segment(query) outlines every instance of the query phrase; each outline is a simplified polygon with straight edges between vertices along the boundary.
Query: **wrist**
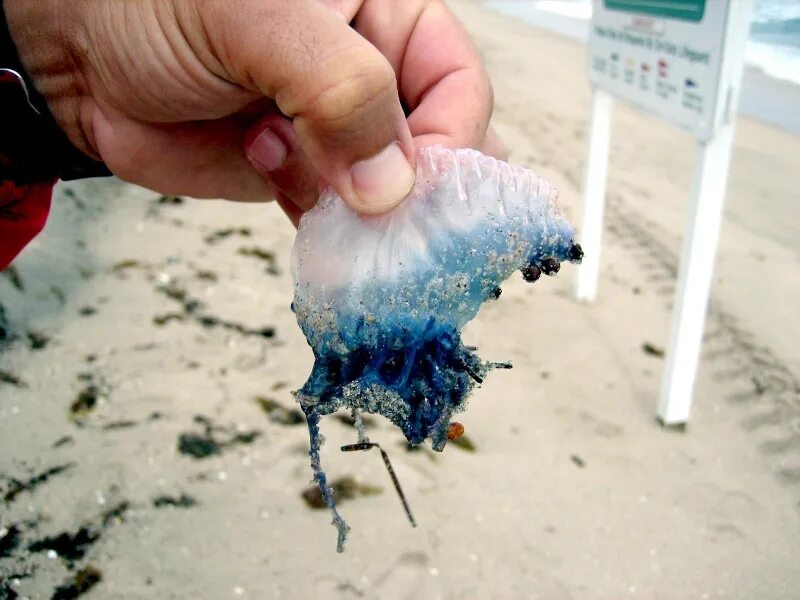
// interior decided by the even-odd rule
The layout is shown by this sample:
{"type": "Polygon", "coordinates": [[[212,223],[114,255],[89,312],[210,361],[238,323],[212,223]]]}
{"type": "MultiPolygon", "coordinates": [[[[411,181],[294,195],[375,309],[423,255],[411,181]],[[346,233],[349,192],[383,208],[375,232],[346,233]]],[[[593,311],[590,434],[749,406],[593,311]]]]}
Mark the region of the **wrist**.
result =
{"type": "Polygon", "coordinates": [[[7,69],[0,82],[0,100],[3,110],[0,114],[0,178],[41,182],[54,178],[71,179],[111,174],[104,165],[80,151],[69,139],[62,126],[53,115],[48,101],[41,91],[53,90],[53,81],[58,81],[61,89],[68,92],[57,94],[66,101],[73,86],[63,84],[70,79],[70,70],[63,64],[65,52],[58,50],[58,33],[47,29],[57,17],[42,14],[51,3],[26,0],[3,0],[0,6],[0,68],[7,69]],[[57,78],[45,74],[58,74],[57,78]]]}

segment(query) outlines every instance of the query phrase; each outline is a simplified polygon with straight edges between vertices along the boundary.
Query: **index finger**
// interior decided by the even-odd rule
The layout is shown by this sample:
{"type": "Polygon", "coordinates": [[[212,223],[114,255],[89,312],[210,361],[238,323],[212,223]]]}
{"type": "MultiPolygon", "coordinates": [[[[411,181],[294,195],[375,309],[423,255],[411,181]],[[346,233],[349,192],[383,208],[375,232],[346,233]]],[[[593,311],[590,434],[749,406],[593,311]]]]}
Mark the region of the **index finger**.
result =
{"type": "Polygon", "coordinates": [[[488,74],[474,45],[458,20],[441,1],[409,0],[399,3],[392,0],[366,0],[355,19],[355,28],[382,52],[389,60],[397,74],[401,98],[409,111],[408,122],[417,147],[434,144],[440,144],[450,147],[480,147],[484,140],[493,107],[493,93],[488,74]]]}

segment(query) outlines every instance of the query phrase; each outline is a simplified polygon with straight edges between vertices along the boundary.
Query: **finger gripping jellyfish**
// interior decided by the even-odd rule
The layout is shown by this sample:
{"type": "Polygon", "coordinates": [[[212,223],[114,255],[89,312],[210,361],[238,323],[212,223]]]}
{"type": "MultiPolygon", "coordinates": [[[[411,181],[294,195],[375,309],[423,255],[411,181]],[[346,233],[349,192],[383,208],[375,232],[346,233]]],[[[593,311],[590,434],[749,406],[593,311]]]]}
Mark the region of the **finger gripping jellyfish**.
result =
{"type": "MultiPolygon", "coordinates": [[[[292,253],[292,271],[296,288],[292,308],[316,359],[311,374],[296,396],[307,418],[310,435],[310,454],[314,477],[330,510],[339,535],[337,549],[342,552],[348,528],[336,509],[333,495],[320,464],[320,417],[343,407],[382,415],[401,429],[410,444],[419,444],[430,437],[433,449],[441,451],[447,442],[451,416],[463,410],[471,390],[482,382],[492,368],[510,368],[510,364],[485,362],[461,340],[461,331],[486,301],[499,299],[502,283],[519,269],[527,282],[537,281],[541,275],[556,275],[562,261],[579,262],[582,256],[581,247],[573,242],[573,229],[556,208],[557,189],[531,171],[502,162],[470,149],[452,150],[432,145],[418,151],[416,185],[401,204],[385,215],[359,216],[332,189],[325,190],[316,206],[302,217],[292,253]]],[[[359,442],[370,444],[360,431],[359,442]]]]}

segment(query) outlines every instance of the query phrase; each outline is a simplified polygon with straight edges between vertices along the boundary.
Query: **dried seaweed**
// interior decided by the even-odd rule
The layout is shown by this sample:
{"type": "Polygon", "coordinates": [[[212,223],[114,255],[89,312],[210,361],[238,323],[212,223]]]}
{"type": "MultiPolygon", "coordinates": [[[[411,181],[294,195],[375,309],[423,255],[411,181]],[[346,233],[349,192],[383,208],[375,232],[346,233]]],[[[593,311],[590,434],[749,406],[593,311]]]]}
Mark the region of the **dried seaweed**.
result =
{"type": "Polygon", "coordinates": [[[26,383],[21,378],[10,372],[4,370],[0,370],[0,383],[4,384],[8,384],[19,388],[23,388],[28,387],[26,383]]]}
{"type": "Polygon", "coordinates": [[[200,280],[212,282],[218,281],[218,275],[213,271],[205,269],[200,269],[195,272],[195,276],[200,280]]]}
{"type": "Polygon", "coordinates": [[[193,496],[183,493],[180,496],[176,497],[164,495],[154,498],[152,503],[155,508],[173,507],[182,508],[189,508],[198,504],[198,502],[193,496]]]}
{"type": "Polygon", "coordinates": [[[642,345],[642,350],[645,354],[659,358],[663,358],[665,354],[664,349],[657,346],[649,342],[644,342],[642,345]]]}
{"type": "Polygon", "coordinates": [[[43,349],[49,344],[50,338],[42,333],[34,331],[29,331],[27,334],[29,345],[32,350],[38,350],[43,349]]]}
{"type": "Polygon", "coordinates": [[[477,447],[468,435],[462,435],[459,437],[449,442],[462,450],[473,453],[477,451],[477,447]]]}
{"type": "Polygon", "coordinates": [[[90,415],[96,407],[101,396],[100,390],[96,385],[92,384],[80,390],[71,404],[69,410],[70,419],[74,421],[80,421],[90,415]]]}
{"type": "Polygon", "coordinates": [[[203,459],[220,454],[224,449],[243,444],[250,444],[263,434],[260,430],[237,431],[235,427],[225,427],[216,425],[205,416],[197,415],[193,420],[204,427],[203,433],[189,432],[181,433],[178,438],[177,448],[180,453],[196,459],[203,459]]]}
{"type": "Polygon", "coordinates": [[[70,435],[66,435],[61,437],[52,444],[52,448],[58,448],[70,444],[74,442],[74,438],[70,435]]]}
{"type": "Polygon", "coordinates": [[[242,237],[250,237],[253,231],[248,227],[240,227],[238,228],[224,228],[216,230],[204,238],[204,241],[208,244],[214,244],[233,235],[238,235],[242,237]]]}
{"type": "Polygon", "coordinates": [[[118,262],[114,264],[111,268],[111,272],[117,275],[124,276],[129,270],[148,267],[148,265],[136,259],[126,259],[118,262]]]}
{"type": "MultiPolygon", "coordinates": [[[[337,501],[348,500],[356,498],[360,496],[370,496],[383,493],[383,489],[379,486],[359,483],[354,477],[348,475],[338,478],[329,484],[337,501]]],[[[325,509],[327,505],[318,485],[307,487],[300,495],[310,509],[325,509]]]]}
{"type": "Polygon", "coordinates": [[[64,583],[55,590],[51,600],[73,600],[83,595],[96,586],[102,579],[102,572],[97,568],[91,565],[88,565],[69,577],[64,583]]]}
{"type": "Polygon", "coordinates": [[[221,454],[221,445],[212,438],[211,434],[181,433],[178,439],[178,451],[182,454],[190,456],[196,459],[200,459],[207,458],[211,456],[221,454]]]}
{"type": "Polygon", "coordinates": [[[14,524],[9,527],[0,527],[0,558],[9,557],[19,547],[21,540],[21,531],[18,525],[14,524]]]}
{"type": "Polygon", "coordinates": [[[22,292],[25,290],[25,286],[17,268],[13,265],[10,265],[0,272],[3,275],[8,278],[11,283],[13,287],[22,292]]]}
{"type": "Polygon", "coordinates": [[[239,255],[256,258],[266,263],[266,272],[271,275],[279,275],[280,271],[277,267],[277,262],[275,254],[269,250],[255,246],[248,246],[246,247],[240,247],[237,252],[239,255]]]}
{"type": "Polygon", "coordinates": [[[8,478],[9,486],[4,495],[3,498],[6,503],[12,502],[17,496],[23,492],[32,492],[39,486],[45,483],[53,477],[57,475],[61,474],[75,466],[75,463],[68,463],[48,468],[24,481],[12,478],[8,478]]]}
{"type": "Polygon", "coordinates": [[[6,315],[5,307],[0,303],[0,342],[12,341],[13,335],[11,331],[11,328],[6,315]]]}
{"type": "Polygon", "coordinates": [[[305,424],[305,417],[300,410],[293,408],[287,408],[277,401],[271,398],[263,396],[256,396],[254,400],[271,421],[283,425],[291,426],[305,424]]]}
{"type": "Polygon", "coordinates": [[[73,532],[65,531],[55,535],[46,537],[33,542],[27,547],[30,552],[42,552],[53,551],[68,567],[72,568],[76,562],[82,559],[93,545],[100,539],[106,528],[121,520],[130,507],[129,501],[122,501],[106,511],[97,519],[82,526],[73,532]]]}
{"type": "Polygon", "coordinates": [[[119,421],[114,421],[104,424],[102,427],[103,430],[113,430],[128,429],[136,426],[138,422],[131,420],[117,420],[119,421]]]}
{"type": "Polygon", "coordinates": [[[159,315],[153,316],[153,323],[160,327],[165,325],[172,321],[183,321],[187,318],[185,315],[180,313],[171,312],[159,315]]]}
{"type": "Polygon", "coordinates": [[[209,330],[217,327],[236,332],[244,336],[255,336],[269,339],[275,336],[275,327],[267,326],[256,328],[251,328],[236,322],[225,320],[209,314],[199,314],[199,310],[204,307],[201,302],[191,297],[185,289],[174,283],[159,286],[155,289],[170,299],[180,303],[183,309],[183,313],[171,312],[155,316],[152,321],[159,326],[163,326],[172,321],[184,321],[190,318],[209,330]]]}

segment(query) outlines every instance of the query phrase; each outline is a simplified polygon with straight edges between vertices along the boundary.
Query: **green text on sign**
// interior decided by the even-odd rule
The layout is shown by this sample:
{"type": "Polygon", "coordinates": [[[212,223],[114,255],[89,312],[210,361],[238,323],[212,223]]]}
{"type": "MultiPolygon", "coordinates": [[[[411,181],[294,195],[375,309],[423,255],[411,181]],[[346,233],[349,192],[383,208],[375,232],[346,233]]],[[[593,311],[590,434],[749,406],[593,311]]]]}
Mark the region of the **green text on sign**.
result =
{"type": "Polygon", "coordinates": [[[705,10],[706,0],[604,0],[605,9],[646,15],[653,17],[670,18],[698,22],[702,20],[705,10]]]}

